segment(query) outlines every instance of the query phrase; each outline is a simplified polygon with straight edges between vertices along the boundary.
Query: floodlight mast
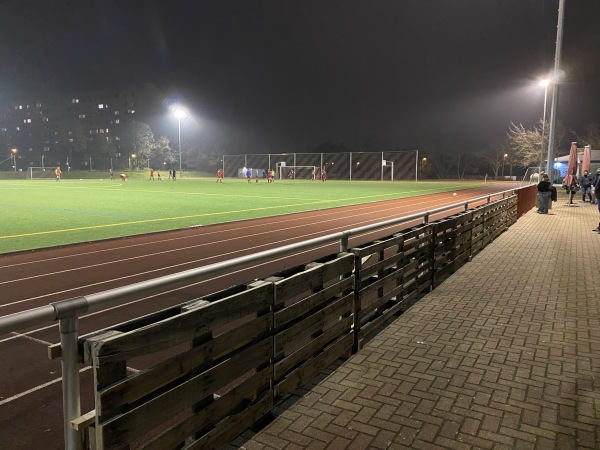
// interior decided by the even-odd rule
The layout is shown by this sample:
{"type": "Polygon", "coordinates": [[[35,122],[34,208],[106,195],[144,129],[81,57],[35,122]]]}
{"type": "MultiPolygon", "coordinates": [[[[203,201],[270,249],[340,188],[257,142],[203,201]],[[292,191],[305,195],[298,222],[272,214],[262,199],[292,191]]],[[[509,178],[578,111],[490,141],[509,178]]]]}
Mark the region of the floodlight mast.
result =
{"type": "Polygon", "coordinates": [[[181,132],[181,121],[188,115],[185,109],[178,105],[177,105],[172,108],[172,112],[175,114],[178,119],[178,131],[179,153],[179,172],[181,177],[182,171],[182,155],[181,132]]]}
{"type": "Polygon", "coordinates": [[[555,54],[555,62],[553,75],[552,92],[551,117],[549,126],[548,151],[547,172],[550,177],[550,181],[553,182],[554,151],[556,128],[556,121],[558,102],[558,98],[560,74],[560,66],[563,28],[565,4],[565,0],[559,0],[558,22],[557,29],[557,34],[555,54]]]}

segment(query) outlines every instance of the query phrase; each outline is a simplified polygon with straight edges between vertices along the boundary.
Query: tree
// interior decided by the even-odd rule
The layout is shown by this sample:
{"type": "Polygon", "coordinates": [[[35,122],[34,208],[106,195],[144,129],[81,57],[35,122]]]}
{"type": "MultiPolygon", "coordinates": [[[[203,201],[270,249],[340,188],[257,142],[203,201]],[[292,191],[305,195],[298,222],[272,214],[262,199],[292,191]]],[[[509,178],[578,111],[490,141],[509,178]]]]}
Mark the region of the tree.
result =
{"type": "Polygon", "coordinates": [[[510,146],[507,139],[495,143],[489,148],[487,152],[482,155],[483,160],[492,170],[494,180],[497,179],[501,168],[505,166],[508,159],[509,154],[510,150],[510,146]]]}
{"type": "Polygon", "coordinates": [[[586,131],[583,139],[584,145],[590,145],[594,149],[600,149],[600,125],[591,125],[591,124],[586,127],[586,131]]]}
{"type": "Polygon", "coordinates": [[[153,162],[157,167],[161,167],[168,165],[170,169],[176,160],[177,162],[177,157],[170,145],[170,142],[168,138],[164,136],[160,136],[157,140],[156,138],[153,145],[154,154],[153,158],[153,162]]]}
{"type": "Polygon", "coordinates": [[[132,122],[133,142],[133,151],[141,165],[145,161],[149,161],[155,155],[155,142],[154,135],[149,125],[142,122],[136,121],[132,122]]]}
{"type": "MultiPolygon", "coordinates": [[[[513,165],[520,167],[536,166],[541,165],[544,158],[542,140],[542,129],[548,130],[540,120],[540,124],[530,129],[526,129],[522,124],[517,125],[511,122],[509,129],[507,133],[509,146],[511,150],[509,153],[511,161],[511,170],[513,165]]],[[[547,137],[545,132],[544,143],[546,143],[547,137]]]]}

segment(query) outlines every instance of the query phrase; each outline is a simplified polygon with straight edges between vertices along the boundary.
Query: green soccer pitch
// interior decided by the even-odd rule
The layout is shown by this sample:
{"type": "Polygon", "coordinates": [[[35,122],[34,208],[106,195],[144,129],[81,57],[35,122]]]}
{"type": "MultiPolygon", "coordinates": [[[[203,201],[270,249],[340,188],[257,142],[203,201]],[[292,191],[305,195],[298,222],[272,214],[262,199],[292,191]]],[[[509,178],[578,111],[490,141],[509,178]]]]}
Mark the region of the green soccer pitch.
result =
{"type": "Polygon", "coordinates": [[[244,179],[225,179],[223,183],[216,183],[214,178],[150,181],[146,179],[116,180],[80,180],[64,179],[59,182],[52,180],[0,180],[0,188],[2,209],[0,233],[0,253],[4,253],[174,229],[313,210],[465,189],[481,186],[482,182],[417,182],[335,181],[279,180],[271,184],[262,179],[249,183],[244,179]]]}

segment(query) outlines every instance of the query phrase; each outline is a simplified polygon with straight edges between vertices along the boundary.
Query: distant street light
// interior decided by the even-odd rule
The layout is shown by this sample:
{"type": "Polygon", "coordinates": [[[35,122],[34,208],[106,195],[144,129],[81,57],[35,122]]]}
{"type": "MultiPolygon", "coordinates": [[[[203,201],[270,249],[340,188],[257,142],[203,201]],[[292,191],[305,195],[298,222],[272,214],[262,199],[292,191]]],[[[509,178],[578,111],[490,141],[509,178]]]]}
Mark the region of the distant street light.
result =
{"type": "Polygon", "coordinates": [[[545,138],[545,126],[546,118],[547,102],[548,86],[550,83],[550,79],[544,79],[539,82],[539,86],[544,88],[544,105],[543,112],[542,133],[541,140],[540,157],[540,161],[539,166],[538,173],[541,174],[541,169],[543,162],[544,136],[545,138]]]}
{"type": "Polygon", "coordinates": [[[508,157],[508,154],[505,153],[503,157],[502,174],[502,179],[504,179],[504,171],[505,163],[508,157]]]}
{"type": "Polygon", "coordinates": [[[136,154],[131,154],[129,158],[129,171],[133,170],[132,169],[132,159],[135,160],[136,156],[136,154]]]}
{"type": "Polygon", "coordinates": [[[11,149],[14,165],[13,165],[15,173],[17,170],[16,159],[16,155],[18,151],[16,148],[12,148],[14,149],[11,149]]]}
{"type": "Polygon", "coordinates": [[[172,109],[172,111],[178,119],[178,130],[179,152],[179,166],[180,178],[182,171],[182,155],[181,132],[181,121],[187,117],[187,112],[184,108],[179,105],[175,105],[172,109]]]}

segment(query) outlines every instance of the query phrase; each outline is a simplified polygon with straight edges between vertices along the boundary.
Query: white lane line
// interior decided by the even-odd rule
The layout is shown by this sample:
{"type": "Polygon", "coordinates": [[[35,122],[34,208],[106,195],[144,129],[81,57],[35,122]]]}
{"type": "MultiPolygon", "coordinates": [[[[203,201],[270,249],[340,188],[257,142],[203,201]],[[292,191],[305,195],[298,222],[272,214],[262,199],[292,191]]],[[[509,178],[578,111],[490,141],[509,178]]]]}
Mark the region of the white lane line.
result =
{"type": "MultiPolygon", "coordinates": [[[[115,306],[78,317],[80,320],[85,319],[102,314],[106,312],[114,310],[148,300],[157,297],[169,294],[170,293],[211,282],[229,276],[251,270],[265,264],[257,264],[223,275],[218,276],[191,284],[159,293],[120,305],[115,306]]],[[[58,327],[58,323],[54,323],[50,325],[29,331],[25,334],[35,333],[48,330],[55,327],[58,327]]],[[[302,255],[308,253],[327,247],[327,245],[323,245],[321,246],[301,251],[292,256],[302,255]]],[[[19,336],[13,336],[0,340],[0,344],[3,343],[14,340],[22,336],[18,335],[19,336]]],[[[270,261],[269,263],[275,263],[279,261],[284,260],[289,257],[284,256],[270,261]]]]}
{"type": "MultiPolygon", "coordinates": [[[[25,265],[30,265],[77,257],[86,256],[115,251],[121,252],[125,249],[129,249],[137,247],[154,246],[159,243],[170,242],[187,239],[193,239],[199,237],[196,235],[191,236],[186,236],[164,239],[160,239],[156,241],[121,246],[87,252],[78,253],[69,255],[63,255],[56,257],[13,264],[9,264],[4,266],[0,265],[0,269],[8,268],[25,265]]],[[[208,231],[202,234],[203,236],[228,232],[235,232],[241,230],[247,231],[249,228],[262,227],[265,225],[248,225],[248,226],[216,231],[208,231]]],[[[361,205],[360,210],[375,210],[379,212],[397,209],[399,205],[395,205],[381,210],[379,205],[371,203],[361,205]]],[[[299,217],[283,218],[286,216],[281,216],[279,221],[277,217],[273,219],[278,221],[272,225],[303,220],[305,219],[299,217]]],[[[319,217],[333,216],[337,218],[339,213],[333,211],[329,212],[323,212],[319,217]]],[[[433,202],[422,202],[418,205],[425,205],[429,203],[439,204],[439,202],[433,202]]],[[[410,200],[407,198],[403,198],[395,200],[398,201],[410,200]]],[[[359,215],[365,215],[370,213],[368,211],[359,215]]],[[[413,203],[408,206],[417,206],[413,203]]],[[[180,230],[168,230],[171,231],[182,231],[180,230]]],[[[323,223],[328,221],[323,221],[318,223],[323,223]]],[[[226,223],[220,225],[228,225],[226,223]]]]}
{"type": "MultiPolygon", "coordinates": [[[[27,395],[62,381],[62,377],[55,379],[43,384],[37,386],[21,393],[15,395],[11,397],[4,399],[0,401],[0,406],[16,400],[27,395]]],[[[79,374],[92,368],[90,365],[79,370],[79,374]]]]}
{"type": "MultiPolygon", "coordinates": [[[[182,263],[125,276],[102,281],[61,291],[57,291],[47,294],[0,305],[0,309],[3,308],[40,299],[45,297],[63,294],[87,288],[98,286],[116,281],[137,277],[151,273],[158,272],[207,261],[214,258],[229,255],[236,255],[240,250],[227,253],[223,253],[200,259],[188,261],[182,263]]],[[[137,259],[151,257],[171,252],[178,252],[189,249],[211,245],[219,245],[225,242],[233,241],[239,239],[251,239],[252,237],[272,233],[272,231],[267,231],[248,236],[238,237],[230,239],[195,245],[187,247],[164,251],[159,253],[142,255],[134,258],[127,258],[116,261],[92,265],[29,277],[2,283],[0,285],[19,281],[23,281],[75,271],[94,268],[106,265],[113,265],[117,263],[137,259]]],[[[270,247],[277,244],[281,244],[291,240],[288,238],[252,247],[245,247],[243,251],[255,250],[267,245],[270,247]]],[[[299,241],[313,236],[320,233],[316,232],[307,234],[294,236],[294,240],[299,241]]],[[[305,227],[305,224],[286,228],[286,231],[305,227]]],[[[364,220],[366,221],[356,223],[356,226],[372,222],[372,220],[364,220]]],[[[312,225],[317,225],[330,220],[312,223],[312,225]]]]}

